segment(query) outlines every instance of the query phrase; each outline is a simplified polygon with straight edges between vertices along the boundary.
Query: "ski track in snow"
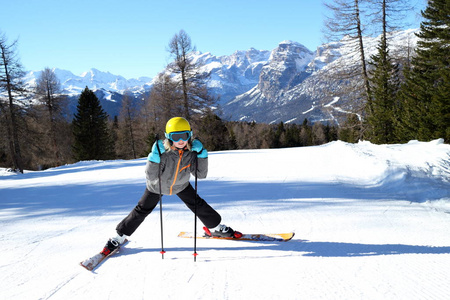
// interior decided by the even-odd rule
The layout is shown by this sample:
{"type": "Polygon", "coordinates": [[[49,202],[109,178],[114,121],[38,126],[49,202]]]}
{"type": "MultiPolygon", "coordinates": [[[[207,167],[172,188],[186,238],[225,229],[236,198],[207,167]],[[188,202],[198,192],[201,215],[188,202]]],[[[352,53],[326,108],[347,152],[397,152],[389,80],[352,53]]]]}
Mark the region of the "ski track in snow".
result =
{"type": "Polygon", "coordinates": [[[199,181],[199,194],[221,213],[224,223],[246,233],[296,232],[294,239],[285,243],[205,240],[197,240],[197,262],[193,262],[193,240],[176,238],[179,231],[193,230],[194,217],[176,196],[163,196],[164,220],[164,260],[160,253],[159,207],[153,212],[130,238],[130,242],[91,273],[79,266],[80,261],[99,252],[119,221],[135,206],[145,188],[144,159],[125,161],[103,161],[82,162],[44,171],[13,175],[0,171],[0,279],[2,285],[2,299],[412,299],[447,299],[450,291],[450,147],[438,140],[428,143],[412,142],[402,145],[374,145],[364,141],[354,145],[336,141],[322,146],[300,148],[211,152],[210,157],[210,171],[207,179],[199,181]]]}

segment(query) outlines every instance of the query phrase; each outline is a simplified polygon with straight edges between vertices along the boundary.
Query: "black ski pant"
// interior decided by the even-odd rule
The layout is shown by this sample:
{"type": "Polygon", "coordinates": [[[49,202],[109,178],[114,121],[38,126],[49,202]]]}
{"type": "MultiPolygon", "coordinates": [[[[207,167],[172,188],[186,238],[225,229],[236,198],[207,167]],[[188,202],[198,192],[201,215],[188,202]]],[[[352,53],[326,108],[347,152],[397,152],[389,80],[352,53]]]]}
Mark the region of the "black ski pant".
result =
{"type": "MultiPolygon", "coordinates": [[[[155,193],[151,193],[147,188],[136,206],[116,227],[117,232],[129,236],[133,234],[134,232],[158,204],[160,195],[155,193]]],[[[221,223],[221,216],[203,199],[197,195],[194,189],[190,183],[185,189],[177,194],[177,195],[193,213],[195,210],[195,202],[197,206],[196,209],[197,215],[200,220],[206,227],[211,228],[215,227],[221,223]]]]}

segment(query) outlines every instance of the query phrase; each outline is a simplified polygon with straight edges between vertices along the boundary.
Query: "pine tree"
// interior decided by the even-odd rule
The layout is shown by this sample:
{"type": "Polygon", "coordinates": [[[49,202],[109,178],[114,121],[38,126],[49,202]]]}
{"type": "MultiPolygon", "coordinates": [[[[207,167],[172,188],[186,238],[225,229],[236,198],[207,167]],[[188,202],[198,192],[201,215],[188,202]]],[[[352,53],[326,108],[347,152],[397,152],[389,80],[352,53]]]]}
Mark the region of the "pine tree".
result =
{"type": "Polygon", "coordinates": [[[74,143],[73,150],[75,159],[80,160],[109,159],[113,158],[113,143],[108,130],[108,116],[101,106],[100,101],[94,93],[86,87],[84,91],[81,94],[78,101],[77,112],[74,117],[73,124],[74,143]]]}
{"type": "Polygon", "coordinates": [[[450,139],[450,69],[449,65],[450,53],[450,2],[445,0],[428,1],[428,6],[422,14],[425,20],[421,23],[420,31],[417,35],[419,39],[415,56],[412,61],[412,69],[407,75],[406,82],[403,87],[402,100],[402,140],[410,139],[429,140],[443,137],[447,143],[450,139]]]}
{"type": "Polygon", "coordinates": [[[298,147],[300,144],[300,126],[296,124],[289,124],[286,127],[283,140],[282,143],[284,147],[298,147]]]}
{"type": "Polygon", "coordinates": [[[371,97],[366,106],[366,116],[367,128],[366,137],[371,141],[375,143],[392,143],[396,141],[395,134],[395,127],[397,116],[397,102],[396,100],[400,84],[399,75],[399,69],[397,65],[392,62],[387,44],[386,37],[383,35],[378,46],[378,53],[371,57],[374,68],[370,73],[372,75],[371,80],[371,97]]]}
{"type": "Polygon", "coordinates": [[[354,143],[358,142],[361,130],[361,121],[359,116],[355,114],[350,114],[347,119],[342,126],[341,125],[339,129],[338,136],[339,140],[346,141],[344,142],[354,143]]]}
{"type": "Polygon", "coordinates": [[[276,128],[273,132],[271,147],[272,148],[279,148],[284,147],[284,144],[282,142],[282,136],[284,135],[285,131],[285,127],[283,122],[280,122],[276,127],[276,128]]]}
{"type": "Polygon", "coordinates": [[[228,133],[229,133],[229,145],[227,150],[233,150],[238,149],[238,147],[237,138],[232,126],[231,126],[230,122],[228,122],[224,125],[226,125],[228,133]]]}
{"type": "Polygon", "coordinates": [[[338,130],[336,126],[330,125],[328,122],[325,128],[326,142],[336,141],[338,138],[338,130]]]}

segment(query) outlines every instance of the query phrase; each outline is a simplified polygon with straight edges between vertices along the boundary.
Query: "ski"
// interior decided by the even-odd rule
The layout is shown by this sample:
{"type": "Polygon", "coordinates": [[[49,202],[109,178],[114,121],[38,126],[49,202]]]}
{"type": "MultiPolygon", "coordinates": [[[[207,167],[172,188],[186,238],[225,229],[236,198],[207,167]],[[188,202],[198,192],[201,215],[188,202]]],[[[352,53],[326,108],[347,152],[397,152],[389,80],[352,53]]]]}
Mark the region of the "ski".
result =
{"type": "MultiPolygon", "coordinates": [[[[211,237],[206,235],[202,236],[197,236],[197,239],[219,239],[223,240],[246,241],[266,241],[285,242],[290,240],[294,237],[295,233],[291,232],[289,233],[264,234],[243,234],[241,238],[227,237],[211,237]]],[[[180,232],[178,237],[183,238],[194,238],[194,234],[191,232],[180,232]]]]}
{"type": "Polygon", "coordinates": [[[121,247],[128,243],[128,240],[125,240],[125,242],[115,249],[110,253],[107,255],[101,254],[103,253],[99,253],[81,262],[80,261],[80,265],[90,271],[92,271],[105,260],[111,256],[118,252],[121,247]]]}

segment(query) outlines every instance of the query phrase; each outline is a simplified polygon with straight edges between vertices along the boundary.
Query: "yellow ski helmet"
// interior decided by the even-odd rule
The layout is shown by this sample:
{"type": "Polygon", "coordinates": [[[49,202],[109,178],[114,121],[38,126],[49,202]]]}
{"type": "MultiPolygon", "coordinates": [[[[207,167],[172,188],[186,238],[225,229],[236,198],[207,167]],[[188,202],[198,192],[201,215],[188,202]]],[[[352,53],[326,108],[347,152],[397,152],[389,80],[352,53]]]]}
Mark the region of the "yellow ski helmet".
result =
{"type": "Polygon", "coordinates": [[[166,128],[165,130],[166,134],[169,134],[173,132],[190,131],[191,131],[191,128],[189,123],[185,118],[179,117],[173,117],[175,118],[171,118],[166,124],[166,128]]]}

